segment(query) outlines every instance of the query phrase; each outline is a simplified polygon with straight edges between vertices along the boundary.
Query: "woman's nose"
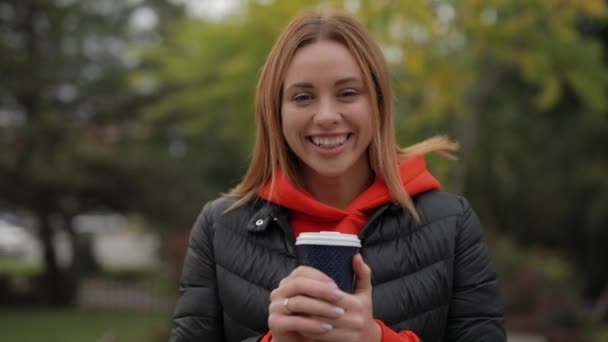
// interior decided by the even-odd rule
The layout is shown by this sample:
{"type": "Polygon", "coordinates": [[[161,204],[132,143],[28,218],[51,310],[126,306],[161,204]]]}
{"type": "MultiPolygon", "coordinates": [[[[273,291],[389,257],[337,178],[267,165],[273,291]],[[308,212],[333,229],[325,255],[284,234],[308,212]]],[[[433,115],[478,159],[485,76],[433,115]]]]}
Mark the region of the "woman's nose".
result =
{"type": "Polygon", "coordinates": [[[338,107],[333,100],[329,99],[321,99],[317,110],[315,114],[313,119],[314,123],[323,126],[334,125],[338,123],[341,119],[341,115],[339,112],[338,107]]]}

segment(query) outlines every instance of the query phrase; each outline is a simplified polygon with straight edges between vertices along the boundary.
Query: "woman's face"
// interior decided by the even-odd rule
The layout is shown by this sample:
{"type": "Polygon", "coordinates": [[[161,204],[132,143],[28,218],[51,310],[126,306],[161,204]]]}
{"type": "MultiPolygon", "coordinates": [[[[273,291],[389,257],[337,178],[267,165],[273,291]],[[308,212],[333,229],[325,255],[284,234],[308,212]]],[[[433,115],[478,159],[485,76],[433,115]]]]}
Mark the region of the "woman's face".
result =
{"type": "Polygon", "coordinates": [[[302,162],[304,177],[347,177],[355,181],[360,177],[369,177],[370,170],[367,151],[372,139],[372,105],[370,95],[364,84],[362,73],[350,52],[341,44],[331,41],[319,41],[300,48],[296,53],[287,70],[284,85],[281,109],[282,131],[289,147],[302,162]]]}

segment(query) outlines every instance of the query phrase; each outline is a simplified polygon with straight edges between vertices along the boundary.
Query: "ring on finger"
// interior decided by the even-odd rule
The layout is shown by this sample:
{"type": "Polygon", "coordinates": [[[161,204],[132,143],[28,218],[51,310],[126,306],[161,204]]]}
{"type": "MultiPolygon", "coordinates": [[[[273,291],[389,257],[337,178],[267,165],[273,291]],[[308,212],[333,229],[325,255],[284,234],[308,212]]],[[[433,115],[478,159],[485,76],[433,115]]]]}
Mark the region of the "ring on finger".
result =
{"type": "Polygon", "coordinates": [[[291,298],[285,298],[283,302],[283,306],[287,314],[290,315],[292,314],[292,312],[289,308],[288,306],[289,300],[291,298]]]}

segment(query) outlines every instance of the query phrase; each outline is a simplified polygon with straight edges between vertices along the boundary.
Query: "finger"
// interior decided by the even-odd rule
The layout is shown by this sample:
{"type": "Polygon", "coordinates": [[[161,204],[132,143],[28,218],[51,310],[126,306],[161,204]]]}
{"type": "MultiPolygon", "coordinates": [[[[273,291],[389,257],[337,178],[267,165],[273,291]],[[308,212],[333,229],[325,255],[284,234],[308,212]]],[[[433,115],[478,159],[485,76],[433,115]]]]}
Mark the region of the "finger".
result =
{"type": "MultiPolygon", "coordinates": [[[[328,320],[326,322],[332,325],[332,330],[321,333],[311,333],[307,332],[301,334],[310,340],[318,342],[327,341],[359,341],[361,338],[356,338],[362,330],[363,321],[359,315],[349,315],[348,313],[338,319],[328,320]]],[[[324,321],[324,318],[310,316],[306,318],[320,321],[324,321]]]]}
{"type": "Polygon", "coordinates": [[[269,309],[272,312],[282,312],[288,315],[303,315],[309,317],[317,317],[325,319],[335,319],[345,314],[345,311],[342,307],[330,304],[324,301],[304,296],[289,297],[287,303],[284,299],[282,302],[276,301],[271,303],[269,309]]]}
{"type": "Polygon", "coordinates": [[[355,273],[356,282],[355,285],[355,293],[367,292],[371,292],[372,288],[371,281],[371,270],[369,266],[363,261],[361,254],[357,254],[353,259],[353,269],[355,273]]]}
{"type": "Polygon", "coordinates": [[[290,315],[270,314],[268,320],[268,325],[270,330],[274,334],[278,332],[297,332],[303,334],[320,335],[332,330],[333,326],[325,321],[313,319],[304,316],[290,315]]]}
{"type": "Polygon", "coordinates": [[[306,266],[298,266],[287,278],[298,278],[303,277],[317,280],[323,282],[335,283],[334,280],[324,273],[319,270],[312,267],[306,266]]]}
{"type": "Polygon", "coordinates": [[[307,278],[298,278],[284,283],[278,288],[271,293],[271,300],[273,301],[282,300],[296,296],[305,296],[330,302],[335,302],[341,299],[346,294],[340,290],[335,283],[322,282],[307,278]]]}
{"type": "Polygon", "coordinates": [[[313,279],[317,280],[321,282],[335,283],[331,278],[324,273],[318,270],[311,267],[305,266],[299,266],[293,270],[290,274],[282,279],[279,284],[279,287],[283,285],[284,283],[292,281],[298,278],[306,278],[313,279]]]}
{"type": "Polygon", "coordinates": [[[298,274],[289,276],[281,280],[278,287],[272,291],[270,297],[271,301],[280,300],[300,294],[304,294],[313,297],[325,298],[327,300],[334,300],[340,296],[335,297],[332,293],[336,291],[339,288],[333,280],[325,281],[325,278],[313,278],[307,277],[308,273],[305,271],[298,274]]]}

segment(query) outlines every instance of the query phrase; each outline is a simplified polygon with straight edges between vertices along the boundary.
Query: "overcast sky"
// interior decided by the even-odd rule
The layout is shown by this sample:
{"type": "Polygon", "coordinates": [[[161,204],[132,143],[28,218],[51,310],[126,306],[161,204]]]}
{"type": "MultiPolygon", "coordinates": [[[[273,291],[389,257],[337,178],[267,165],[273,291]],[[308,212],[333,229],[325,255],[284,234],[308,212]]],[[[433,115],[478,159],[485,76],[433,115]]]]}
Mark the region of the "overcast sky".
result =
{"type": "Polygon", "coordinates": [[[237,5],[239,0],[173,0],[175,1],[185,3],[187,9],[192,15],[213,18],[217,18],[221,17],[225,14],[231,10],[237,5]]]}

